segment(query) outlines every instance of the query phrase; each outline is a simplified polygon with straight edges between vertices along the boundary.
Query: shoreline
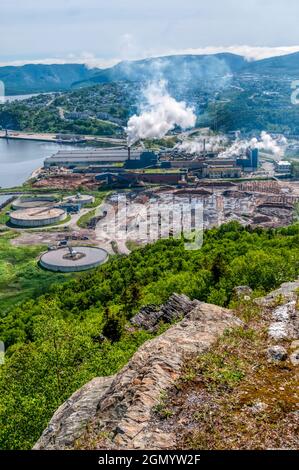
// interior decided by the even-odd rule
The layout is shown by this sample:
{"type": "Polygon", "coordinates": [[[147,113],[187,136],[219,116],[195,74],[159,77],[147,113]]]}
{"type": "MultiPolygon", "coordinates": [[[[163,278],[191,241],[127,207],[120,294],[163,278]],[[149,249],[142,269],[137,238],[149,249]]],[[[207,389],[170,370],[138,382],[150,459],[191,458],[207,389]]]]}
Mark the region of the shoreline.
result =
{"type": "Polygon", "coordinates": [[[32,141],[43,142],[60,144],[73,145],[82,144],[99,143],[103,143],[119,145],[126,145],[125,139],[116,138],[112,137],[96,136],[82,136],[82,139],[77,140],[67,139],[66,140],[57,138],[57,134],[47,133],[29,133],[18,131],[8,131],[12,133],[6,136],[5,131],[0,131],[0,139],[13,140],[32,141]]]}

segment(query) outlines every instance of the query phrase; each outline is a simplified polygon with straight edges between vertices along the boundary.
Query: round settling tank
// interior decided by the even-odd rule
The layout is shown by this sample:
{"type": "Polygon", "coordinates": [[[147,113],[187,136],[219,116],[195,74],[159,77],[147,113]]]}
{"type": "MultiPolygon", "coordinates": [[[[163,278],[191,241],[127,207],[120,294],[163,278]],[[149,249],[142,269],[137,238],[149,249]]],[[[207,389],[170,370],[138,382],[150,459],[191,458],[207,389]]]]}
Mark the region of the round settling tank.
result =
{"type": "Polygon", "coordinates": [[[14,226],[26,228],[39,227],[45,226],[52,225],[64,220],[67,216],[66,212],[62,209],[58,208],[44,207],[38,207],[22,210],[18,210],[10,213],[10,221],[14,226]]]}
{"type": "Polygon", "coordinates": [[[57,199],[55,197],[51,196],[36,196],[38,197],[30,196],[26,196],[16,199],[12,204],[12,208],[15,210],[20,210],[33,208],[38,207],[48,207],[52,206],[56,203],[57,199]]]}
{"type": "Polygon", "coordinates": [[[84,206],[94,203],[95,199],[94,196],[90,195],[82,194],[78,193],[77,195],[72,196],[68,196],[63,199],[63,201],[67,203],[78,204],[83,207],[84,206]]]}
{"type": "Polygon", "coordinates": [[[83,246],[77,246],[71,249],[68,247],[49,251],[41,256],[40,261],[41,266],[48,270],[59,272],[72,272],[88,270],[99,266],[107,261],[109,256],[106,250],[100,248],[83,246]]]}

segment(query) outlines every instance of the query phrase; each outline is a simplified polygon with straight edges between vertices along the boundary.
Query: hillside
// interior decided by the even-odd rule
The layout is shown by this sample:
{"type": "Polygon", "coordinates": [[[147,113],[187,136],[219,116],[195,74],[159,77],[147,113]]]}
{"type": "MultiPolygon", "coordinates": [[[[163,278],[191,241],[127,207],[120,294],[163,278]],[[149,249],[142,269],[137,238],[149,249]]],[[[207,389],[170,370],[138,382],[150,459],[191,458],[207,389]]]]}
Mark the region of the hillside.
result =
{"type": "MultiPolygon", "coordinates": [[[[230,54],[222,54],[207,56],[173,56],[133,62],[123,62],[109,69],[101,70],[95,69],[89,70],[82,66],[64,66],[48,66],[46,79],[39,82],[39,65],[13,69],[22,75],[25,69],[35,70],[26,81],[27,85],[34,86],[34,76],[40,92],[43,83],[53,89],[63,91],[56,95],[39,95],[23,101],[0,105],[0,126],[15,130],[39,132],[60,132],[80,134],[123,136],[128,118],[138,111],[144,100],[143,91],[145,83],[153,79],[165,78],[169,81],[168,90],[175,99],[183,101],[194,108],[198,119],[197,125],[225,132],[239,129],[245,132],[256,132],[264,131],[288,134],[299,134],[299,107],[291,103],[291,80],[299,76],[299,53],[259,61],[247,62],[241,57],[230,54]],[[69,71],[64,76],[64,70],[69,71]]],[[[15,82],[12,73],[10,85],[15,82]]]]}
{"type": "MultiPolygon", "coordinates": [[[[166,450],[183,449],[211,450],[248,449],[298,449],[299,443],[298,395],[299,335],[298,282],[283,284],[281,288],[263,298],[252,300],[250,288],[243,286],[236,289],[235,310],[228,310],[209,304],[189,301],[185,296],[173,296],[164,306],[164,313],[180,315],[183,319],[156,338],[148,341],[137,351],[127,365],[115,377],[95,378],[79,390],[57,410],[34,449],[118,449],[166,450]]],[[[147,319],[154,314],[147,311],[147,319]]]]}
{"type": "MultiPolygon", "coordinates": [[[[299,107],[292,104],[290,98],[290,84],[289,80],[277,78],[257,77],[245,76],[222,81],[216,80],[203,80],[191,83],[191,89],[188,82],[171,82],[168,87],[171,94],[178,100],[184,100],[195,109],[198,119],[197,125],[208,126],[216,130],[225,132],[239,129],[245,132],[259,132],[263,130],[270,132],[280,132],[286,134],[299,134],[299,107]]],[[[129,116],[137,112],[142,100],[142,83],[136,82],[121,81],[96,85],[57,95],[39,95],[23,101],[10,103],[0,106],[0,127],[24,131],[47,132],[64,132],[68,133],[122,136],[129,116]]]]}
{"type": "MultiPolygon", "coordinates": [[[[235,305],[234,286],[247,285],[253,290],[252,296],[256,297],[277,287],[284,281],[296,279],[299,274],[298,226],[274,230],[244,228],[237,223],[231,223],[205,233],[203,247],[197,251],[185,251],[183,240],[163,240],[133,252],[128,256],[116,256],[100,268],[63,283],[55,284],[48,283],[48,288],[41,297],[39,292],[33,292],[30,298],[19,304],[2,313],[0,320],[0,337],[6,344],[6,360],[0,371],[0,392],[3,398],[0,410],[0,448],[5,449],[30,449],[46,427],[56,409],[76,391],[95,377],[107,377],[115,374],[122,369],[136,351],[146,340],[155,338],[169,327],[169,315],[158,315],[159,308],[174,293],[187,295],[191,299],[226,307],[235,305]],[[154,329],[129,320],[144,306],[155,312],[156,323],[154,329]]],[[[180,319],[180,315],[171,319],[175,322],[180,319]]]]}
{"type": "Polygon", "coordinates": [[[240,56],[228,53],[210,55],[177,55],[133,61],[123,61],[112,67],[105,69],[89,68],[82,64],[68,64],[38,65],[30,64],[22,66],[12,66],[0,67],[0,79],[6,84],[6,95],[60,91],[64,91],[98,84],[119,82],[119,81],[142,82],[154,79],[163,78],[171,82],[179,81],[190,87],[198,81],[209,80],[230,75],[237,77],[250,73],[260,76],[281,77],[287,77],[291,79],[297,79],[299,74],[299,53],[249,62],[240,56]]]}
{"type": "Polygon", "coordinates": [[[92,84],[107,83],[121,81],[142,82],[159,78],[160,77],[170,82],[182,81],[185,85],[192,80],[196,82],[196,80],[209,79],[228,74],[238,73],[247,63],[243,57],[237,55],[226,53],[221,54],[209,55],[188,55],[170,56],[154,58],[136,61],[131,61],[122,62],[109,69],[102,70],[86,81],[83,81],[73,84],[74,87],[87,86],[92,84]]]}
{"type": "Polygon", "coordinates": [[[60,91],[66,90],[70,89],[73,83],[79,81],[88,79],[93,76],[94,71],[81,64],[69,64],[37,65],[30,64],[22,66],[12,66],[0,67],[0,80],[4,82],[6,95],[13,95],[60,91]]]}
{"type": "Polygon", "coordinates": [[[243,72],[247,72],[262,75],[266,75],[274,77],[276,76],[281,78],[286,77],[297,79],[299,75],[299,52],[283,56],[270,58],[257,61],[253,61],[249,63],[243,68],[243,72]]]}

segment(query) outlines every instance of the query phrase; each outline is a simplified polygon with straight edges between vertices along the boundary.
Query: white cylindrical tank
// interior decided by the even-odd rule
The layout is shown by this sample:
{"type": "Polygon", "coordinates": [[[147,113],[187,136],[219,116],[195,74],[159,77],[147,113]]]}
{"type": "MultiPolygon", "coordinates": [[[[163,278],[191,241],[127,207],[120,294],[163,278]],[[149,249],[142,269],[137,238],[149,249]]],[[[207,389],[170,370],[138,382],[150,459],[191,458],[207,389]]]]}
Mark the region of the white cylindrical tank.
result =
{"type": "Polygon", "coordinates": [[[88,270],[99,266],[107,261],[109,257],[108,252],[102,248],[83,246],[76,246],[71,249],[67,247],[49,251],[40,257],[40,265],[46,269],[57,272],[72,272],[88,270]]]}
{"type": "Polygon", "coordinates": [[[36,207],[34,208],[14,211],[10,213],[10,223],[14,225],[14,226],[26,228],[37,227],[52,225],[64,220],[67,216],[66,212],[62,209],[58,208],[44,207],[36,207]]]}

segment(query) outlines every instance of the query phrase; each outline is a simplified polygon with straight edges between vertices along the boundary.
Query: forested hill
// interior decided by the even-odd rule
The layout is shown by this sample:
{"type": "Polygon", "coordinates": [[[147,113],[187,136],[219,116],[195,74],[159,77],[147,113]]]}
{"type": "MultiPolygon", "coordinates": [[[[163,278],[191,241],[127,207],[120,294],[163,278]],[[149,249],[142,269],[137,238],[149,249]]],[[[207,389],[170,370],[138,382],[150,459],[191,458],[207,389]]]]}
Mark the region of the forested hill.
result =
{"type": "Polygon", "coordinates": [[[221,53],[208,55],[179,55],[151,58],[134,61],[124,61],[112,67],[104,69],[87,67],[83,64],[54,64],[50,65],[36,64],[29,64],[22,66],[10,66],[0,67],[0,79],[5,83],[7,95],[60,91],[64,91],[104,83],[113,83],[121,81],[140,82],[163,78],[170,82],[178,80],[188,87],[200,80],[211,80],[216,77],[224,77],[230,75],[237,77],[250,73],[258,76],[279,77],[287,77],[291,79],[298,79],[299,73],[299,53],[292,54],[262,60],[248,61],[239,55],[228,53],[221,53]]]}
{"type": "MultiPolygon", "coordinates": [[[[231,223],[205,233],[203,248],[197,251],[186,251],[182,240],[163,240],[135,251],[130,256],[115,256],[106,264],[92,272],[83,274],[78,278],[50,287],[46,294],[37,298],[32,298],[2,315],[0,323],[0,339],[5,342],[7,350],[5,363],[0,369],[0,391],[2,399],[0,410],[0,448],[5,449],[29,449],[38,438],[58,406],[80,387],[94,377],[111,375],[120,369],[142,343],[153,335],[127,323],[133,314],[143,305],[164,303],[173,292],[186,294],[191,298],[226,306],[230,304],[234,286],[249,285],[256,295],[269,291],[285,281],[295,279],[299,273],[299,226],[273,230],[254,229],[241,227],[238,223],[231,223]]],[[[161,325],[160,332],[166,326],[161,325]]]]}
{"type": "Polygon", "coordinates": [[[291,97],[299,75],[299,52],[290,55],[257,61],[248,62],[241,57],[231,54],[219,54],[207,56],[175,56],[150,59],[132,62],[123,62],[108,69],[89,69],[83,65],[56,65],[50,66],[36,65],[0,68],[0,79],[6,83],[6,94],[52,91],[60,92],[55,95],[51,94],[37,95],[23,101],[8,102],[0,105],[0,127],[31,132],[43,132],[122,136],[129,117],[138,111],[143,103],[145,83],[162,78],[168,80],[167,90],[177,100],[184,101],[194,108],[197,116],[197,126],[210,127],[218,132],[226,132],[238,129],[244,132],[257,133],[264,131],[289,135],[299,134],[299,106],[292,102],[291,97]]]}
{"type": "Polygon", "coordinates": [[[94,71],[81,64],[54,64],[50,65],[36,64],[28,64],[23,66],[10,66],[0,67],[0,80],[4,82],[6,95],[16,95],[69,90],[74,82],[87,80],[94,75],[94,71]]]}

